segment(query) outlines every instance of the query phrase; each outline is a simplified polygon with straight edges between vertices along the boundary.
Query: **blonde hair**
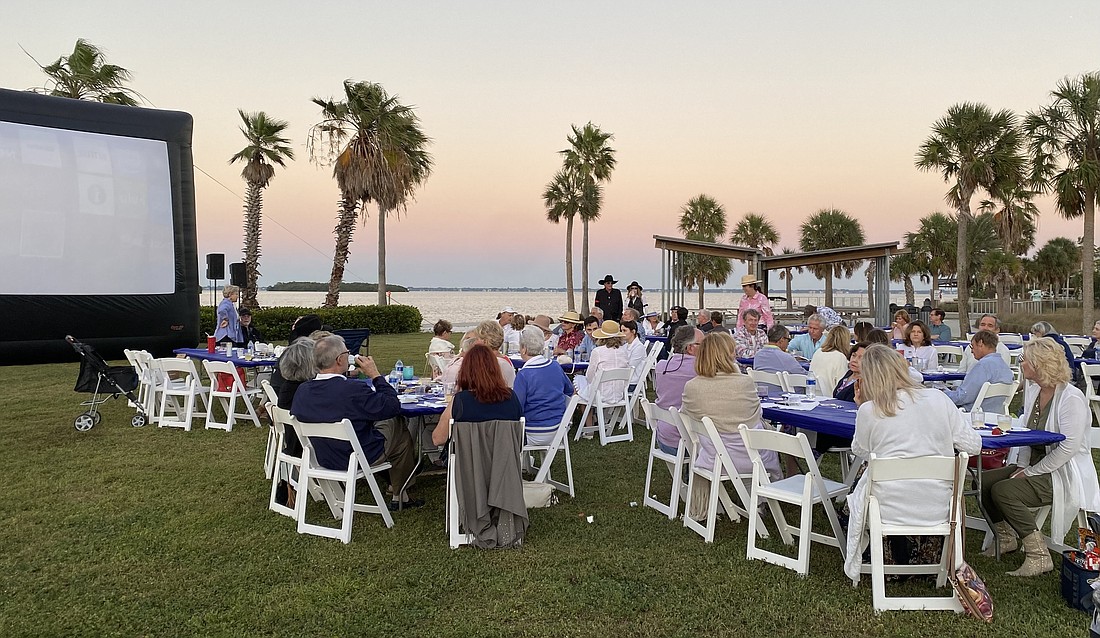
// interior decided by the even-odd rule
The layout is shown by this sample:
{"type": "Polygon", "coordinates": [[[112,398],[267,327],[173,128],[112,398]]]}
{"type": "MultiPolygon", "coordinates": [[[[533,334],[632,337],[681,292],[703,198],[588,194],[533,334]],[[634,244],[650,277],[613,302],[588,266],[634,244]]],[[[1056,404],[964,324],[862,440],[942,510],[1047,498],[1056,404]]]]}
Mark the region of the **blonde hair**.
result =
{"type": "Polygon", "coordinates": [[[821,347],[822,351],[836,351],[841,353],[848,358],[851,345],[851,334],[847,327],[843,325],[838,325],[830,329],[821,347]]]}
{"type": "Polygon", "coordinates": [[[709,332],[702,341],[697,351],[694,365],[696,374],[705,377],[715,377],[718,373],[735,374],[741,373],[735,359],[736,343],[731,335],[726,330],[709,332]]]}
{"type": "Polygon", "coordinates": [[[494,350],[499,350],[504,342],[504,336],[503,329],[497,321],[493,320],[487,320],[479,323],[476,329],[478,335],[487,346],[494,350]]]}
{"type": "Polygon", "coordinates": [[[897,320],[899,317],[904,319],[907,324],[911,322],[911,318],[908,312],[904,309],[900,309],[895,312],[894,316],[894,320],[897,320]]]}
{"type": "Polygon", "coordinates": [[[524,316],[518,313],[516,313],[513,317],[511,324],[512,328],[518,331],[522,330],[527,326],[527,322],[524,316]]]}
{"type": "Polygon", "coordinates": [[[226,285],[223,289],[223,298],[229,298],[233,294],[240,292],[240,287],[235,285],[226,285]]]}
{"type": "Polygon", "coordinates": [[[870,401],[879,417],[895,417],[899,407],[899,396],[904,391],[911,398],[919,387],[909,376],[908,367],[905,361],[897,352],[883,344],[872,344],[864,351],[860,365],[861,395],[864,401],[870,401]]]}
{"type": "Polygon", "coordinates": [[[615,336],[599,339],[595,339],[596,346],[605,346],[613,349],[621,347],[624,340],[622,336],[617,335],[615,336]]]}
{"type": "Polygon", "coordinates": [[[1045,387],[1053,387],[1070,381],[1071,373],[1063,348],[1049,336],[1028,340],[1023,347],[1022,359],[1026,360],[1036,372],[1038,385],[1045,387]]]}

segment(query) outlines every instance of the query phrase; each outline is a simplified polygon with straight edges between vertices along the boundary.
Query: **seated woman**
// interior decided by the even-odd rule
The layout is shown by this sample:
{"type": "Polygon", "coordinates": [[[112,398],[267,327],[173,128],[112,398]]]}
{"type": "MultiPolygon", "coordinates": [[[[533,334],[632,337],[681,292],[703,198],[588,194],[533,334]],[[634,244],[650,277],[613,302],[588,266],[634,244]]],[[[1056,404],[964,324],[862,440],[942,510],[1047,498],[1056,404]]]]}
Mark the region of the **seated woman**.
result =
{"type": "Polygon", "coordinates": [[[849,353],[848,366],[848,370],[839,380],[832,393],[833,397],[840,400],[854,402],[855,400],[855,388],[856,382],[861,378],[861,364],[863,355],[865,351],[871,344],[864,342],[860,342],[853,345],[849,353]]]}
{"type": "Polygon", "coordinates": [[[938,367],[938,358],[936,349],[931,338],[931,332],[926,324],[919,319],[908,324],[904,330],[903,345],[899,347],[905,357],[912,360],[912,365],[917,371],[934,370],[938,367]]]}
{"type": "Polygon", "coordinates": [[[644,336],[666,336],[666,327],[663,321],[661,321],[659,314],[655,312],[649,312],[644,315],[641,326],[644,336]]]}
{"type": "MultiPolygon", "coordinates": [[[[763,429],[761,405],[752,379],[741,373],[734,356],[735,342],[727,331],[713,331],[705,336],[698,348],[695,364],[696,377],[685,383],[682,404],[682,412],[698,420],[705,416],[711,418],[737,471],[743,474],[752,474],[752,464],[737,427],[742,423],[753,429],[763,429]]],[[[692,497],[693,511],[688,514],[697,519],[706,516],[709,483],[697,477],[692,497]]],[[[707,468],[713,464],[715,451],[709,440],[701,438],[695,465],[707,468]]],[[[770,475],[774,480],[782,476],[777,453],[760,452],[770,475]]]]}
{"type": "Polygon", "coordinates": [[[1033,339],[1042,337],[1046,337],[1051,339],[1061,347],[1072,374],[1077,374],[1079,371],[1075,364],[1075,359],[1073,351],[1063,337],[1052,324],[1046,321],[1038,321],[1031,326],[1030,334],[1033,339]]]}
{"type": "Polygon", "coordinates": [[[501,353],[501,349],[504,342],[504,330],[496,320],[487,320],[479,323],[476,329],[482,343],[497,353],[498,364],[506,384],[509,388],[513,387],[515,376],[515,368],[510,359],[501,353]]]}
{"type": "Polygon", "coordinates": [[[433,326],[433,337],[427,350],[428,354],[439,355],[445,359],[449,359],[453,356],[455,345],[449,340],[453,329],[451,322],[440,318],[433,326]]]}
{"type": "MultiPolygon", "coordinates": [[[[604,322],[592,334],[596,346],[591,354],[585,376],[576,376],[575,381],[576,391],[586,401],[591,401],[594,396],[594,382],[597,374],[604,369],[628,368],[628,355],[626,349],[622,347],[623,339],[620,326],[617,322],[609,320],[604,322]]],[[[625,382],[615,381],[602,384],[600,388],[601,396],[605,402],[621,401],[625,382]]],[[[589,416],[590,421],[592,416],[591,412],[589,416]]]]}
{"type": "Polygon", "coordinates": [[[557,361],[546,358],[542,328],[530,325],[520,332],[520,355],[525,364],[516,374],[514,390],[526,420],[525,433],[528,442],[535,445],[549,445],[561,421],[570,398],[574,392],[573,384],[557,361]]]}
{"type": "Polygon", "coordinates": [[[522,313],[517,313],[513,315],[509,330],[503,331],[504,335],[504,346],[505,354],[518,354],[519,350],[519,333],[526,327],[527,323],[526,317],[522,313]]]}
{"type": "MultiPolygon", "coordinates": [[[[905,361],[887,346],[876,344],[867,348],[862,359],[862,377],[855,388],[855,402],[859,403],[851,452],[867,461],[872,453],[881,458],[917,458],[925,456],[954,456],[957,449],[975,456],[981,450],[981,439],[951,401],[940,391],[919,386],[910,378],[905,361]]],[[[951,486],[941,481],[914,479],[894,481],[876,486],[875,496],[879,500],[883,522],[899,525],[928,525],[947,521],[952,497],[951,486]]],[[[850,513],[844,569],[848,578],[858,582],[865,542],[867,477],[864,473],[847,499],[850,513]]],[[[908,554],[915,550],[923,554],[932,553],[933,548],[901,539],[888,543],[894,563],[909,563],[908,554]]]]}
{"type": "Polygon", "coordinates": [[[854,338],[856,342],[866,341],[871,331],[875,329],[872,323],[865,321],[860,321],[855,324],[853,332],[854,332],[854,338]]]}
{"type": "Polygon", "coordinates": [[[907,311],[903,309],[899,309],[895,313],[892,325],[891,336],[894,339],[900,340],[905,338],[905,329],[911,320],[910,316],[907,311]]]}
{"type": "Polygon", "coordinates": [[[733,336],[736,346],[736,357],[753,358],[758,351],[768,344],[768,336],[764,329],[760,327],[761,314],[758,310],[749,308],[744,311],[739,319],[738,325],[733,332],[733,336]]]}
{"type": "Polygon", "coordinates": [[[1100,321],[1096,321],[1090,335],[1091,336],[1091,340],[1089,344],[1083,351],[1082,358],[1089,359],[1097,359],[1097,348],[1098,340],[1100,340],[1100,321]]]}
{"type": "MultiPolygon", "coordinates": [[[[294,395],[301,384],[316,378],[318,371],[314,356],[315,341],[303,336],[286,348],[280,357],[277,365],[282,381],[278,391],[277,407],[292,410],[294,395]]],[[[299,459],[302,455],[302,445],[292,426],[285,427],[283,452],[299,459]]],[[[280,481],[277,487],[276,501],[293,508],[295,500],[295,490],[285,481],[280,481]]]]}
{"type": "Polygon", "coordinates": [[[523,415],[522,408],[516,395],[505,383],[497,361],[498,357],[487,345],[477,344],[466,354],[456,381],[457,391],[441,416],[438,426],[433,430],[432,440],[435,445],[442,445],[450,436],[450,420],[466,422],[480,422],[496,420],[518,421],[523,415]]]}
{"type": "Polygon", "coordinates": [[[1048,446],[1038,445],[1022,448],[1016,464],[983,472],[982,502],[996,530],[1001,553],[1013,552],[1018,546],[1017,536],[1022,539],[1025,561],[1019,569],[1008,573],[1015,576],[1032,576],[1053,570],[1053,566],[1043,535],[1037,528],[1035,514],[1031,508],[1051,506],[1051,537],[1059,541],[1063,540],[1079,509],[1100,512],[1100,488],[1091,455],[1089,430],[1091,419],[1087,402],[1082,393],[1070,382],[1071,376],[1062,348],[1050,338],[1034,338],[1025,343],[1018,363],[1025,382],[1022,422],[1030,429],[1057,432],[1066,436],[1065,440],[1048,446]]]}
{"type": "Polygon", "coordinates": [[[630,320],[624,320],[620,325],[624,341],[623,345],[627,354],[628,366],[633,370],[629,388],[632,392],[640,379],[641,371],[647,355],[645,341],[639,337],[637,322],[630,320]]]}
{"type": "Polygon", "coordinates": [[[837,325],[829,330],[821,347],[814,355],[811,361],[809,371],[815,374],[819,393],[825,395],[831,395],[833,390],[849,368],[849,353],[851,341],[851,334],[845,325],[837,325]]]}
{"type": "Polygon", "coordinates": [[[583,329],[583,320],[577,312],[572,311],[568,311],[558,318],[561,333],[554,348],[554,355],[566,355],[572,358],[574,357],[574,351],[580,346],[582,341],[586,335],[583,329]]]}

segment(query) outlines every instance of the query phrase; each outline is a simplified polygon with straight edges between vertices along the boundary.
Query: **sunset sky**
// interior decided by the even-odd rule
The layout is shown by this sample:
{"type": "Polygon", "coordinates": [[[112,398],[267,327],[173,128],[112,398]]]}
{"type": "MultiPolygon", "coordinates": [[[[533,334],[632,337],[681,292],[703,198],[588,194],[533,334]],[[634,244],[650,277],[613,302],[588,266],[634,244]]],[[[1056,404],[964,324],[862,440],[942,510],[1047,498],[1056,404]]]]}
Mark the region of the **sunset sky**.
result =
{"type": "MultiPolygon", "coordinates": [[[[309,98],[339,96],[343,79],[375,81],[416,109],[433,144],[435,170],[401,219],[388,220],[389,282],[418,286],[563,286],[564,225],[548,224],[540,194],[558,167],[570,125],[591,121],[613,134],[619,164],[606,191],[602,218],[591,227],[591,281],[609,272],[653,290],[660,284],[660,253],[653,247],[652,234],[675,235],[680,207],[697,194],[708,193],[725,206],[730,227],[748,211],[766,214],[780,230],[782,246],[798,247],[798,224],[821,207],[838,207],[862,221],[868,242],[900,240],[924,214],[947,209],[941,176],[916,171],[913,156],[933,124],[955,102],[976,101],[1022,113],[1046,103],[1060,78],[1100,69],[1100,2],[546,2],[303,3],[271,1],[183,3],[91,2],[8,3],[0,46],[0,86],[16,90],[42,85],[44,77],[20,45],[44,65],[69,52],[80,36],[105,49],[109,61],[133,72],[132,86],[158,108],[187,111],[195,118],[194,151],[196,170],[199,253],[225,252],[230,262],[240,260],[243,181],[227,159],[243,146],[237,107],[287,120],[297,160],[279,170],[266,192],[261,285],[287,280],[328,281],[338,192],[330,169],[310,163],[304,142],[320,111],[309,98]]],[[[376,281],[376,208],[355,235],[346,280],[376,281]]],[[[1039,245],[1056,236],[1079,237],[1082,222],[1061,219],[1048,198],[1040,201],[1039,245]]],[[[580,226],[575,237],[577,285],[580,281],[580,226]]],[[[811,275],[800,276],[797,287],[821,287],[811,275]]],[[[745,266],[735,264],[734,281],[745,266]]]]}

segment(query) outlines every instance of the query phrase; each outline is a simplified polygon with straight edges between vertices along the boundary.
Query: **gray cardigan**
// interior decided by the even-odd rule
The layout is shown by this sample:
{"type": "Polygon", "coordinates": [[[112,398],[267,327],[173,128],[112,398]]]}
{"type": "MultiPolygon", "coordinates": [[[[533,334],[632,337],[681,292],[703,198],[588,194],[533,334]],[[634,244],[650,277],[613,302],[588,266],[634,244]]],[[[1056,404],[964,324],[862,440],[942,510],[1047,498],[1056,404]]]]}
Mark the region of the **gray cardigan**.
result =
{"type": "Polygon", "coordinates": [[[520,421],[494,421],[480,422],[455,422],[452,432],[452,443],[454,447],[459,523],[465,533],[473,535],[472,545],[481,548],[518,548],[522,545],[529,522],[523,495],[520,459],[523,442],[523,427],[520,421]]]}

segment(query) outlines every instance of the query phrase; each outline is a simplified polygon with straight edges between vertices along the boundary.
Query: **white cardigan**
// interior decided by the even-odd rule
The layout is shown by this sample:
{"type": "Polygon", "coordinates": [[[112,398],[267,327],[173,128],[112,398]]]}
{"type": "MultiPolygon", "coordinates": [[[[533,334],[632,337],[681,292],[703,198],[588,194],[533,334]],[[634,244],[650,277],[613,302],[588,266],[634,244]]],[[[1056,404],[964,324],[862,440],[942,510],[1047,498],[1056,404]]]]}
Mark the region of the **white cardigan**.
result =
{"type": "MultiPolygon", "coordinates": [[[[1094,513],[1100,511],[1100,487],[1091,454],[1090,428],[1091,416],[1084,395],[1075,386],[1065,383],[1058,386],[1052,399],[1045,430],[1065,435],[1066,439],[1047,447],[1047,455],[1035,465],[1029,465],[1031,450],[1029,446],[1021,449],[1017,462],[1027,476],[1036,476],[1046,473],[1052,474],[1053,499],[1051,521],[1051,538],[1062,543],[1080,508],[1094,513]]],[[[1040,386],[1028,381],[1025,385],[1022,424],[1028,423],[1040,386]]]]}
{"type": "Polygon", "coordinates": [[[810,364],[809,371],[814,373],[817,379],[818,393],[822,396],[831,397],[840,379],[845,375],[849,368],[849,360],[839,351],[828,351],[818,350],[814,355],[810,364]]]}

